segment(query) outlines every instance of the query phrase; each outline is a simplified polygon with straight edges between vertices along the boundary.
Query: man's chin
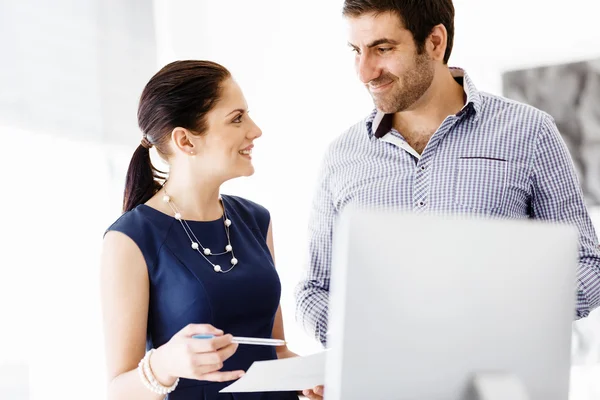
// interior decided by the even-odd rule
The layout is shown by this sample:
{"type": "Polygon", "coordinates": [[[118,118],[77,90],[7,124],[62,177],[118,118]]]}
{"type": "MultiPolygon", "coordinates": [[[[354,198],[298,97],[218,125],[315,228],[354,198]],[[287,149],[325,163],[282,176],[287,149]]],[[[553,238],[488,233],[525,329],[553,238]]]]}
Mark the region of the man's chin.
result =
{"type": "Polygon", "coordinates": [[[374,105],[378,111],[385,113],[392,113],[396,112],[388,100],[387,102],[386,99],[382,99],[380,96],[376,96],[372,94],[371,95],[374,105]]]}
{"type": "Polygon", "coordinates": [[[374,104],[378,111],[379,111],[386,114],[392,114],[398,112],[396,109],[388,104],[382,103],[375,101],[374,100],[374,104]]]}

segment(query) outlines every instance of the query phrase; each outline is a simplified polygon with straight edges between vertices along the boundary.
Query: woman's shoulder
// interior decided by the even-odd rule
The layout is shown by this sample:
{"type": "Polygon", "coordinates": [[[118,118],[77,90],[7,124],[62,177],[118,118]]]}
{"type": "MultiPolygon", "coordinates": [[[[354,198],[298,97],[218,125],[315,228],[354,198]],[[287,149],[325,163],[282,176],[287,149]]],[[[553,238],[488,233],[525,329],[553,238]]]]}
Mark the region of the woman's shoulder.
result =
{"type": "Polygon", "coordinates": [[[153,242],[158,245],[164,240],[172,224],[175,219],[145,204],[141,204],[131,210],[125,212],[121,215],[106,229],[105,234],[111,231],[119,231],[132,239],[141,248],[144,244],[145,246],[153,242]]]}
{"type": "Polygon", "coordinates": [[[258,203],[243,197],[232,195],[223,195],[224,198],[237,208],[246,210],[249,212],[269,213],[268,212],[267,208],[258,203]]]}
{"type": "Polygon", "coordinates": [[[114,231],[122,233],[134,242],[141,251],[145,258],[148,265],[151,266],[156,255],[164,242],[175,219],[163,213],[144,204],[142,204],[129,211],[125,212],[116,219],[105,231],[105,235],[109,232],[114,231]]]}
{"type": "Polygon", "coordinates": [[[140,232],[152,227],[152,222],[144,208],[150,208],[143,204],[123,213],[106,229],[105,234],[110,231],[125,231],[124,234],[128,231],[140,232]]]}
{"type": "Polygon", "coordinates": [[[110,224],[106,231],[116,230],[120,228],[131,226],[138,226],[146,223],[139,210],[139,206],[131,210],[124,212],[119,216],[118,216],[116,220],[110,224]]]}
{"type": "Polygon", "coordinates": [[[228,205],[234,208],[236,213],[245,220],[245,222],[251,226],[253,225],[260,230],[261,234],[266,238],[271,218],[270,213],[267,208],[258,203],[243,197],[231,195],[223,195],[226,206],[228,205]]]}

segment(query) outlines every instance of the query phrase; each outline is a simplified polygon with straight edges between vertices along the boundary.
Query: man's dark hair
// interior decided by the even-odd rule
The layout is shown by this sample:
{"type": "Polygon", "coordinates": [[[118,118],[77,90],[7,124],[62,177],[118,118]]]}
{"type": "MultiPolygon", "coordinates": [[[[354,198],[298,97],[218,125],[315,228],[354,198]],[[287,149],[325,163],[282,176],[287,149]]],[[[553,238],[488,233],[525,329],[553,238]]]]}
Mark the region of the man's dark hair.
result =
{"type": "Polygon", "coordinates": [[[398,15],[404,25],[413,35],[419,54],[423,52],[426,39],[436,25],[443,24],[447,31],[447,45],[444,57],[444,63],[447,64],[452,51],[454,32],[454,16],[455,12],[452,0],[344,0],[343,15],[347,17],[357,17],[367,13],[381,14],[387,12],[392,12],[398,15]]]}

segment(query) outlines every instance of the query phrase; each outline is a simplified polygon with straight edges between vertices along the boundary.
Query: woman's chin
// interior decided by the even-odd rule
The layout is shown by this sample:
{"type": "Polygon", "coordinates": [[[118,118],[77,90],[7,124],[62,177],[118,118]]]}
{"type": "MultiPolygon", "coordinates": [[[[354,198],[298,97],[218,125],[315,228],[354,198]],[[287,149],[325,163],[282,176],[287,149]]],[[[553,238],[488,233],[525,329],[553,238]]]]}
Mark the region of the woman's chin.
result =
{"type": "Polygon", "coordinates": [[[254,167],[252,166],[249,167],[251,168],[248,168],[246,172],[242,176],[248,177],[253,175],[255,171],[254,167]]]}
{"type": "Polygon", "coordinates": [[[254,167],[251,165],[249,166],[247,166],[242,169],[238,170],[236,174],[234,175],[237,177],[248,177],[253,175],[255,171],[254,167]]]}

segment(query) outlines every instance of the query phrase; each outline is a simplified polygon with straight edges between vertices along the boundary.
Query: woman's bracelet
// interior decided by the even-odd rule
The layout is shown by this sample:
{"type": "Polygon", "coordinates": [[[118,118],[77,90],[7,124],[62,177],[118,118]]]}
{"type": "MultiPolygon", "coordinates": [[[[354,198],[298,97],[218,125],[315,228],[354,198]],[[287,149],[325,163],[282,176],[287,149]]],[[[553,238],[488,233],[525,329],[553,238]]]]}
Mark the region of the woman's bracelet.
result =
{"type": "Polygon", "coordinates": [[[172,386],[167,387],[158,382],[153,373],[150,367],[150,358],[155,349],[150,349],[145,355],[143,359],[139,362],[138,367],[138,372],[143,383],[146,388],[155,393],[165,395],[170,393],[174,391],[177,386],[179,382],[179,377],[172,386]]]}

